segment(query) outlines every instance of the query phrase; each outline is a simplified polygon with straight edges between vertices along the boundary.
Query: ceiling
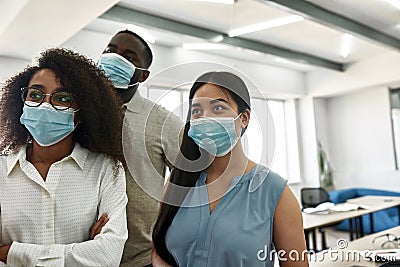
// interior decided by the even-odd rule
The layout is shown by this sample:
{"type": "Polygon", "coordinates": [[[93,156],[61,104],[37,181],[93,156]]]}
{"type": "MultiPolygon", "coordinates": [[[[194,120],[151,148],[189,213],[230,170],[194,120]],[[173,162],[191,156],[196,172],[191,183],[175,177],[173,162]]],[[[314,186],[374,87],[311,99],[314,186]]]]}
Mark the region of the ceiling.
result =
{"type": "MultiPolygon", "coordinates": [[[[267,44],[285,50],[274,54],[273,49],[263,51],[257,51],[270,56],[260,58],[260,53],[253,53],[258,50],[247,49],[252,45],[243,45],[244,51],[238,51],[233,48],[226,50],[210,50],[209,52],[250,60],[282,63],[294,68],[307,71],[314,66],[331,67],[315,63],[303,57],[309,55],[332,63],[337,63],[345,69],[346,65],[377,55],[394,50],[400,52],[400,9],[390,5],[383,0],[343,0],[283,1],[237,0],[233,5],[219,4],[200,1],[164,0],[122,0],[117,4],[121,7],[138,11],[142,14],[147,14],[179,22],[180,24],[189,25],[223,34],[227,34],[230,30],[296,14],[306,17],[303,21],[237,36],[241,39],[253,41],[259,44],[267,44]],[[336,19],[344,18],[348,24],[354,23],[358,26],[366,26],[367,33],[354,31],[349,26],[324,21],[313,16],[313,12],[319,12],[322,10],[328,12],[336,19]],[[307,5],[305,11],[295,6],[291,6],[289,2],[303,2],[319,8],[315,11],[311,9],[311,15],[307,13],[307,5]],[[350,33],[349,56],[345,58],[341,56],[345,33],[350,33]],[[394,47],[378,40],[381,36],[390,38],[396,42],[394,47]],[[285,56],[287,51],[301,54],[285,56]],[[375,38],[374,34],[380,34],[379,38],[375,38]],[[371,33],[371,29],[377,31],[371,33]]],[[[134,23],[147,22],[153,30],[157,26],[145,20],[127,19],[126,23],[134,23]]],[[[118,20],[112,12],[108,12],[102,17],[113,20],[118,20]]],[[[169,44],[169,40],[161,38],[155,42],[169,44]]],[[[183,39],[172,45],[178,45],[190,41],[183,39]]],[[[158,27],[164,29],[163,24],[158,27]]],[[[322,14],[325,19],[327,14],[322,14]]],[[[178,29],[175,34],[180,34],[178,29]]]]}
{"type": "Polygon", "coordinates": [[[140,26],[142,31],[154,39],[156,44],[179,47],[188,43],[214,43],[223,44],[225,49],[213,49],[205,52],[248,61],[276,65],[305,72],[318,68],[333,69],[337,71],[344,71],[347,65],[375,56],[395,51],[400,53],[400,9],[390,5],[384,0],[297,0],[236,0],[234,4],[219,4],[195,0],[89,0],[81,1],[78,8],[67,0],[28,0],[12,1],[0,1],[0,56],[31,59],[40,51],[50,46],[60,46],[80,31],[87,30],[112,34],[129,24],[140,26]],[[290,24],[233,37],[228,36],[228,32],[235,29],[293,15],[302,15],[304,20],[290,24]],[[349,56],[341,57],[341,51],[347,41],[349,56]],[[343,37],[349,32],[350,37],[343,37]]]}
{"type": "MultiPolygon", "coordinates": [[[[333,1],[319,0],[312,0],[311,2],[316,4],[333,12],[337,11],[341,14],[347,17],[374,28],[395,38],[399,38],[400,34],[400,8],[396,9],[387,2],[383,0],[337,0],[333,1]]],[[[400,1],[398,1],[400,7],[400,1]]]]}

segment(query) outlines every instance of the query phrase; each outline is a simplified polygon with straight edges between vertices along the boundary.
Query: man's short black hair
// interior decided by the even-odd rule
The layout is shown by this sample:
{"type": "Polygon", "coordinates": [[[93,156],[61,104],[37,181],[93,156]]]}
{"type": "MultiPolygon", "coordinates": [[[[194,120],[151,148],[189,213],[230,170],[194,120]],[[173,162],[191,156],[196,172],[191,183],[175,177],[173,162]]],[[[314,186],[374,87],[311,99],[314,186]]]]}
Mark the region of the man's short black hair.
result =
{"type": "Polygon", "coordinates": [[[143,52],[145,63],[144,61],[145,65],[144,67],[149,68],[152,62],[153,58],[152,52],[148,44],[142,37],[135,33],[131,31],[126,29],[126,30],[119,31],[119,32],[114,35],[117,35],[123,33],[129,34],[136,38],[141,42],[142,42],[145,47],[144,51],[143,52]]]}

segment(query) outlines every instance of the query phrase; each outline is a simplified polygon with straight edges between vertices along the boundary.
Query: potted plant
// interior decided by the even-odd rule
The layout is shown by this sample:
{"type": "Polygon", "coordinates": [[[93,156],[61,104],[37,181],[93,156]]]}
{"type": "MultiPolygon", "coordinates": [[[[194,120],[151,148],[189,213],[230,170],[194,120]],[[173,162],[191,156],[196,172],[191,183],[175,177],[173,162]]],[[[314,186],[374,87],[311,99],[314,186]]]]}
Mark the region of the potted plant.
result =
{"type": "Polygon", "coordinates": [[[330,191],[334,189],[333,176],[333,171],[329,162],[326,151],[324,150],[322,145],[320,141],[318,141],[318,152],[319,172],[320,186],[325,189],[325,190],[330,191]]]}

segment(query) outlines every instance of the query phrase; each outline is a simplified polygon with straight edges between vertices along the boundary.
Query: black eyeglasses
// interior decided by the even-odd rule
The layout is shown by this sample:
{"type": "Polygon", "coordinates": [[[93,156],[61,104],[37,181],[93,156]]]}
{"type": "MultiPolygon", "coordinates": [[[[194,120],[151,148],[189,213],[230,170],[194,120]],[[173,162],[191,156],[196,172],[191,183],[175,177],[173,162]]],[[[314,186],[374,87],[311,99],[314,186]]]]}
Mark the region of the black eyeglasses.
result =
{"type": "Polygon", "coordinates": [[[22,87],[21,90],[21,98],[25,105],[32,107],[37,107],[41,105],[44,101],[46,96],[49,95],[50,97],[50,102],[53,107],[58,110],[66,110],[72,106],[73,102],[73,96],[71,92],[65,91],[57,91],[50,94],[46,94],[41,90],[37,88],[31,87],[22,87]]]}
{"type": "Polygon", "coordinates": [[[390,233],[388,233],[386,234],[378,236],[376,236],[372,241],[373,244],[378,243],[379,243],[382,248],[396,248],[400,247],[400,237],[398,237],[390,233]]]}

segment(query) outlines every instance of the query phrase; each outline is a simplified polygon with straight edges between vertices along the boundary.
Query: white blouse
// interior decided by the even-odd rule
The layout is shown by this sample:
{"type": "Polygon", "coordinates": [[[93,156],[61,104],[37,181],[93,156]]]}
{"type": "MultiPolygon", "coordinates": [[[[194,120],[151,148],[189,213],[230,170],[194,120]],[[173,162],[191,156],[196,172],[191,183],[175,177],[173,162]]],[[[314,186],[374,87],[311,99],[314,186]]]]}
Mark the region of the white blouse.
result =
{"type": "Polygon", "coordinates": [[[33,165],[26,160],[26,146],[22,147],[19,151],[8,156],[0,156],[0,245],[11,245],[6,263],[11,266],[119,266],[125,242],[127,238],[126,208],[127,200],[125,184],[125,176],[122,166],[117,169],[119,174],[115,174],[114,162],[109,158],[101,154],[91,152],[76,144],[71,154],[51,166],[45,182],[33,165]],[[103,213],[108,213],[109,220],[98,235],[93,240],[89,240],[91,227],[103,213]]]}

